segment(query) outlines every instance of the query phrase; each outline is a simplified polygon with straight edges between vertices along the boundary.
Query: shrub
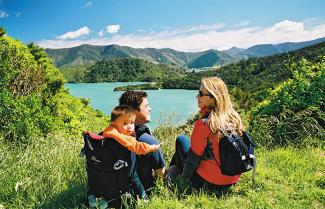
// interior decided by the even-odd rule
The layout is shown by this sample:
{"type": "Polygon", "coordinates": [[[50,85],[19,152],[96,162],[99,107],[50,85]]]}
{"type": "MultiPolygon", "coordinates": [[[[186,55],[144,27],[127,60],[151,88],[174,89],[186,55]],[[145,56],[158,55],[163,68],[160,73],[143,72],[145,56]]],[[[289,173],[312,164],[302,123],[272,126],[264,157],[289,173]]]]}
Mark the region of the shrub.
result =
{"type": "Polygon", "coordinates": [[[269,92],[269,97],[263,101],[255,108],[253,108],[252,115],[250,122],[251,131],[260,144],[270,147],[277,145],[281,145],[294,144],[295,146],[306,145],[306,144],[315,145],[315,139],[319,139],[322,143],[324,140],[324,105],[325,73],[325,57],[323,57],[323,61],[317,64],[312,64],[304,60],[296,64],[292,65],[287,69],[293,71],[293,78],[288,80],[269,92]]]}

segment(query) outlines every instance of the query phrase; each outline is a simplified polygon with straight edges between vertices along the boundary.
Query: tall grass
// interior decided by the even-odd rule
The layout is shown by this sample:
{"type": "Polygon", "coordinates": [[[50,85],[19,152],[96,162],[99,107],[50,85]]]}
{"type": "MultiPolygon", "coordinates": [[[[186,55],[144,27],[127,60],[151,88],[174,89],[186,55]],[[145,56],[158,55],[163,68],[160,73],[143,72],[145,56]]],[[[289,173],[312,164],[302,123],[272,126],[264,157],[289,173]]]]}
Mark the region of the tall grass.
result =
{"type": "MultiPolygon", "coordinates": [[[[189,195],[174,187],[165,187],[161,181],[156,188],[149,203],[139,201],[137,207],[142,208],[243,208],[325,208],[325,148],[314,148],[310,147],[300,148],[287,147],[270,150],[259,147],[256,151],[258,162],[256,177],[256,184],[252,185],[250,172],[243,174],[238,184],[229,195],[219,197],[199,191],[189,195]]],[[[0,208],[85,208],[83,199],[86,195],[87,188],[86,183],[86,173],[84,159],[79,157],[79,151],[83,145],[81,139],[71,138],[65,138],[57,135],[44,139],[40,139],[25,147],[14,147],[0,138],[0,208]]],[[[168,162],[173,154],[175,137],[180,133],[190,133],[190,126],[178,128],[166,124],[156,129],[155,133],[162,143],[162,148],[168,162]]]]}
{"type": "Polygon", "coordinates": [[[69,138],[62,138],[59,136],[54,136],[44,139],[40,139],[36,142],[25,147],[15,147],[2,140],[0,142],[0,200],[2,207],[7,208],[74,208],[80,205],[80,199],[85,196],[86,188],[86,183],[85,166],[83,160],[77,155],[82,145],[81,140],[69,138]]]}
{"type": "Polygon", "coordinates": [[[310,108],[297,112],[293,112],[289,110],[282,112],[278,117],[272,116],[263,116],[256,118],[250,122],[252,122],[250,130],[256,141],[259,145],[264,147],[273,148],[277,146],[285,146],[289,145],[297,147],[315,146],[324,147],[325,145],[324,113],[317,108],[311,107],[310,108]]]}

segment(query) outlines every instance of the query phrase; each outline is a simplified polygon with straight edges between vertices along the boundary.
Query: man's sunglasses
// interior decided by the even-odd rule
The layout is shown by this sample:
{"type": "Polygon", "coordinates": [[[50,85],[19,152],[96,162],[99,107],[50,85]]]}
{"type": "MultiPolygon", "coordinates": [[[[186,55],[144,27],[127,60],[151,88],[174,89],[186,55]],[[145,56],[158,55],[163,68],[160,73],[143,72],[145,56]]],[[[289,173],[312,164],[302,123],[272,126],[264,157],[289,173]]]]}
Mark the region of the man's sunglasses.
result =
{"type": "Polygon", "coordinates": [[[209,93],[206,94],[201,91],[199,91],[198,96],[200,97],[207,96],[212,97],[214,96],[209,93]]]}

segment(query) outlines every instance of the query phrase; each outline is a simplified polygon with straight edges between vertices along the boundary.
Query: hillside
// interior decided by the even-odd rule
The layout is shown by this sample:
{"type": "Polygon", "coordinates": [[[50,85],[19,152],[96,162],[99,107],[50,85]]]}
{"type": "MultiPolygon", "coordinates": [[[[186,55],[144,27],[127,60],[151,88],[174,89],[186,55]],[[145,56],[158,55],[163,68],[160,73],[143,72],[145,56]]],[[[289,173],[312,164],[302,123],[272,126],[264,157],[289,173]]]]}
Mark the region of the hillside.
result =
{"type": "MultiPolygon", "coordinates": [[[[296,62],[304,58],[312,63],[316,63],[320,62],[320,58],[325,54],[325,42],[324,42],[293,51],[288,53],[278,54],[270,56],[258,58],[251,58],[234,63],[232,63],[222,67],[188,74],[187,80],[175,81],[178,85],[183,84],[181,88],[192,89],[198,88],[199,82],[201,77],[212,76],[218,76],[225,80],[228,85],[232,87],[240,87],[243,91],[254,92],[273,87],[282,82],[292,77],[292,72],[288,70],[288,65],[296,62]],[[196,85],[186,85],[196,80],[196,85]]],[[[171,89],[176,87],[170,86],[171,89]]]]}
{"type": "Polygon", "coordinates": [[[103,46],[83,45],[71,48],[57,49],[46,49],[46,51],[53,60],[57,67],[62,68],[76,67],[89,64],[93,64],[99,61],[117,58],[137,58],[142,59],[156,63],[165,64],[172,64],[180,67],[197,68],[219,66],[234,62],[244,58],[268,56],[277,53],[283,53],[299,49],[307,46],[325,41],[325,38],[310,41],[295,43],[286,43],[274,45],[268,44],[253,46],[247,49],[233,48],[225,51],[211,50],[200,52],[182,52],[167,48],[163,49],[147,48],[134,48],[125,46],[113,45],[103,46]]]}
{"type": "Polygon", "coordinates": [[[185,77],[186,73],[185,69],[179,68],[172,65],[160,64],[155,64],[151,62],[142,59],[130,58],[122,58],[118,59],[109,59],[111,60],[100,61],[93,65],[87,68],[85,72],[83,82],[119,82],[142,81],[146,82],[153,81],[160,81],[170,79],[175,77],[180,78],[185,77]]]}
{"type": "Polygon", "coordinates": [[[227,54],[227,53],[215,50],[210,50],[202,52],[203,54],[190,62],[187,66],[189,68],[202,68],[206,67],[219,66],[227,64],[232,62],[236,59],[234,57],[227,54]]]}

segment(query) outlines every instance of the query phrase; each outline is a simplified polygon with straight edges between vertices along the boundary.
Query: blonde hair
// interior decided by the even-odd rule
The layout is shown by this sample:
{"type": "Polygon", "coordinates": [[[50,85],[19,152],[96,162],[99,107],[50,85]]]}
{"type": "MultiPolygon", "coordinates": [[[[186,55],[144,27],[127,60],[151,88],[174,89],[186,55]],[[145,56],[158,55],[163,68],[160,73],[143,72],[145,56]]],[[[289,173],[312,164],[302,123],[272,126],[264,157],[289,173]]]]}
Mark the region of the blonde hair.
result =
{"type": "Polygon", "coordinates": [[[228,135],[235,134],[242,135],[243,127],[241,119],[238,113],[234,110],[233,105],[230,99],[227,87],[225,83],[221,79],[217,77],[211,77],[207,78],[202,78],[201,83],[206,89],[214,98],[214,102],[208,107],[211,111],[208,117],[207,123],[214,134],[219,138],[223,136],[228,135]]]}

